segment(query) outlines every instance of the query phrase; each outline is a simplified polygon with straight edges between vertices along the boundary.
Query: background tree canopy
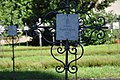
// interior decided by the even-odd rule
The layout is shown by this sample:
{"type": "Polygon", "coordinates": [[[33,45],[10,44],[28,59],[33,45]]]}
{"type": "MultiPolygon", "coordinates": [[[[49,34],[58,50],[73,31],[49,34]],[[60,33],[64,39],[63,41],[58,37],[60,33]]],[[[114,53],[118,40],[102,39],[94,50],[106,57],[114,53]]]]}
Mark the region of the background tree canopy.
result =
{"type": "MultiPolygon", "coordinates": [[[[0,19],[4,25],[8,25],[7,26],[11,24],[11,14],[12,16],[13,22],[14,24],[18,24],[22,27],[23,26],[25,22],[31,25],[37,23],[35,22],[39,19],[37,18],[42,18],[45,14],[53,9],[53,7],[57,9],[57,6],[60,5],[56,2],[64,1],[62,0],[0,0],[0,19]],[[57,5],[52,5],[52,3],[57,3],[55,4],[57,5]]],[[[83,5],[81,4],[82,2],[82,0],[72,0],[70,1],[74,1],[78,2],[78,6],[77,9],[81,9],[80,8],[87,12],[92,10],[93,8],[97,10],[101,10],[109,6],[111,5],[109,4],[113,2],[116,0],[102,0],[100,3],[99,0],[83,0],[83,5]],[[82,9],[81,7],[82,5],[82,9]]]]}

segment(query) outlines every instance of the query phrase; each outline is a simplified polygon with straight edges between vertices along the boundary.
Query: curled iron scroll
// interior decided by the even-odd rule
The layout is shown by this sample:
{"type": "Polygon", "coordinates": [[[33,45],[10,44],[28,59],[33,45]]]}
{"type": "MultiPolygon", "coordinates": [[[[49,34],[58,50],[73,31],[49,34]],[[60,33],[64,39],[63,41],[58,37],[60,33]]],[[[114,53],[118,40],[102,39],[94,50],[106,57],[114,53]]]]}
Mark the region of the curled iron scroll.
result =
{"type": "MultiPolygon", "coordinates": [[[[56,45],[55,44],[58,44],[56,43],[53,45],[51,47],[51,51],[50,49],[52,57],[59,62],[64,66],[65,66],[65,63],[61,60],[56,57],[55,56],[53,51],[54,49],[52,48],[56,45]]],[[[66,69],[61,66],[56,66],[55,70],[59,73],[65,72],[63,71],[66,69]]],[[[59,54],[63,54],[65,52],[65,48],[61,47],[58,47],[57,50],[58,55],[59,54]]],[[[65,44],[61,42],[63,45],[65,44]]]]}
{"type": "Polygon", "coordinates": [[[69,49],[69,52],[72,54],[78,55],[78,57],[73,60],[70,61],[68,65],[68,71],[73,74],[77,72],[78,70],[78,69],[77,65],[73,65],[71,66],[72,63],[78,60],[82,57],[84,53],[84,49],[82,45],[79,43],[79,47],[81,48],[81,53],[79,54],[77,54],[78,51],[76,47],[72,48],[72,52],[74,49],[74,53],[71,53],[69,49]]]}
{"type": "MultiPolygon", "coordinates": [[[[88,23],[90,23],[87,27],[86,22],[88,24],[86,19],[80,17],[79,19],[80,33],[83,33],[79,35],[83,36],[87,33],[83,31],[86,31],[84,30],[91,29],[90,34],[89,32],[89,37],[85,40],[82,42],[89,42],[91,39],[94,32],[96,32],[96,38],[101,39],[103,39],[105,36],[106,35],[104,29],[103,31],[104,27],[103,27],[105,24],[105,18],[101,16],[96,19],[92,19],[90,15],[88,13],[84,13],[89,17],[87,18],[91,21],[88,23]]],[[[83,15],[84,12],[77,12],[81,14],[82,13],[83,15]]]]}

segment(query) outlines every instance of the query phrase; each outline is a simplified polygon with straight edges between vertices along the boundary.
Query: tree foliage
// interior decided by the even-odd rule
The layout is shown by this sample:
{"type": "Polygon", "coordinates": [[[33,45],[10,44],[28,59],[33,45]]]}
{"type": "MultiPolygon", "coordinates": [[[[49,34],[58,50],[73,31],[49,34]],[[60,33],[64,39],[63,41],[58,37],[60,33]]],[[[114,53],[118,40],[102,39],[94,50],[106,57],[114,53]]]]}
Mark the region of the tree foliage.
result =
{"type": "Polygon", "coordinates": [[[21,19],[26,18],[28,18],[32,13],[31,8],[32,10],[32,2],[31,1],[33,0],[16,0],[18,1],[12,0],[4,0],[0,2],[0,8],[1,12],[0,15],[0,19],[3,23],[3,24],[7,25],[11,25],[12,23],[22,25],[23,24],[23,20],[21,19]]]}
{"type": "MultiPolygon", "coordinates": [[[[35,24],[35,22],[39,19],[37,18],[41,18],[47,13],[53,9],[54,8],[52,7],[57,8],[58,4],[59,5],[56,1],[61,2],[59,1],[64,1],[62,0],[0,0],[0,20],[4,23],[2,24],[9,25],[11,24],[11,17],[12,19],[14,24],[18,24],[22,26],[26,21],[29,24],[35,24]],[[56,5],[54,5],[51,3],[56,3],[56,5]],[[12,15],[11,13],[12,11],[12,15]]],[[[114,2],[116,0],[102,0],[100,3],[99,0],[83,0],[83,3],[82,0],[72,0],[70,1],[75,1],[79,4],[78,5],[77,9],[81,9],[80,8],[87,12],[92,10],[94,8],[98,10],[104,9],[106,7],[110,6],[110,3],[114,2]]]]}

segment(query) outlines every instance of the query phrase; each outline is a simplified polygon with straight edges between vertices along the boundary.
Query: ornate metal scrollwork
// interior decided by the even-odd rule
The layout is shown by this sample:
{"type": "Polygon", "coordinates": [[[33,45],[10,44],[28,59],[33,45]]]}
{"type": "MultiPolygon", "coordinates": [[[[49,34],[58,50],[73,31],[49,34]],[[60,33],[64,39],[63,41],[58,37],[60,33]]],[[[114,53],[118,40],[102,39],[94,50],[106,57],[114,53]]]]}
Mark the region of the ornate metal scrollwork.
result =
{"type": "MultiPolygon", "coordinates": [[[[70,59],[68,64],[66,66],[66,63],[64,61],[57,58],[53,51],[56,49],[53,49],[54,45],[51,47],[51,53],[52,57],[58,61],[63,65],[61,66],[56,66],[55,70],[59,73],[61,73],[65,71],[66,70],[67,70],[71,73],[73,74],[77,72],[78,70],[77,65],[70,65],[73,63],[78,60],[83,56],[84,50],[81,44],[79,42],[79,46],[81,49],[81,53],[80,54],[76,54],[78,53],[78,49],[76,48],[77,46],[70,47],[70,45],[68,41],[67,44],[69,45],[66,45],[66,44],[62,42],[63,46],[59,46],[56,50],[57,54],[63,55],[62,54],[66,55],[66,52],[68,52],[72,55],[77,55],[78,57],[74,59],[70,59]]],[[[76,43],[77,43],[77,42],[76,41],[76,43]]]]}
{"type": "MultiPolygon", "coordinates": [[[[73,60],[70,61],[68,65],[68,69],[69,67],[68,71],[73,74],[77,72],[78,70],[78,69],[77,65],[74,65],[70,66],[72,63],[78,60],[83,56],[84,50],[81,44],[79,44],[80,48],[82,49],[81,52],[78,57],[73,60]],[[70,70],[70,68],[71,68],[71,69],[70,70]],[[71,72],[71,70],[72,70],[72,71],[71,72]]],[[[78,55],[77,52],[78,54],[78,51],[76,47],[72,48],[72,51],[74,50],[74,52],[72,52],[70,50],[69,51],[71,54],[78,55]]]]}
{"type": "MultiPolygon", "coordinates": [[[[54,49],[53,48],[55,44],[53,46],[51,46],[51,54],[52,56],[56,60],[59,61],[63,66],[65,66],[65,63],[61,60],[55,57],[54,53],[53,52],[54,49]]],[[[64,54],[65,53],[65,48],[62,47],[62,46],[59,46],[56,50],[58,54],[64,54]]],[[[65,68],[62,69],[62,67],[61,66],[56,66],[55,70],[59,73],[61,73],[64,72],[65,68]],[[62,70],[61,69],[62,69],[62,70]]]]}

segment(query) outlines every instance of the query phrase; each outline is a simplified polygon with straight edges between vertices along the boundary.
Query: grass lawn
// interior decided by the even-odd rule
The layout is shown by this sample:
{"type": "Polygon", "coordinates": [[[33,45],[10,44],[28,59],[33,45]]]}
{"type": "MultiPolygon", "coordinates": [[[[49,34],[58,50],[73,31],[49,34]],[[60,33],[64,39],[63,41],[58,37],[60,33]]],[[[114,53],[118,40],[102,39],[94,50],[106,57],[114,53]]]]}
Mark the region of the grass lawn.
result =
{"type": "MultiPolygon", "coordinates": [[[[15,46],[15,68],[16,72],[14,74],[12,71],[12,51],[11,46],[4,46],[4,54],[1,47],[0,58],[0,78],[1,78],[0,80],[9,80],[14,78],[17,80],[34,80],[32,79],[39,80],[64,80],[64,73],[58,73],[55,71],[55,67],[58,65],[62,66],[62,64],[61,64],[55,60],[54,59],[51,55],[50,52],[50,46],[46,47],[36,47],[28,46],[30,47],[22,46],[15,46]]],[[[78,67],[77,77],[80,78],[120,78],[120,45],[116,44],[104,44],[104,45],[86,46],[84,46],[84,50],[85,50],[83,57],[79,60],[77,61],[78,67]]],[[[56,57],[64,61],[65,58],[64,55],[60,55],[55,53],[56,57]]],[[[71,79],[75,78],[75,74],[69,74],[69,79],[71,79]]],[[[74,59],[74,56],[69,54],[69,61],[72,59],[74,59]]],[[[54,52],[56,52],[55,49],[54,52]]],[[[73,63],[72,65],[74,65],[73,63]]],[[[79,54],[79,51],[78,52],[79,54]]]]}

